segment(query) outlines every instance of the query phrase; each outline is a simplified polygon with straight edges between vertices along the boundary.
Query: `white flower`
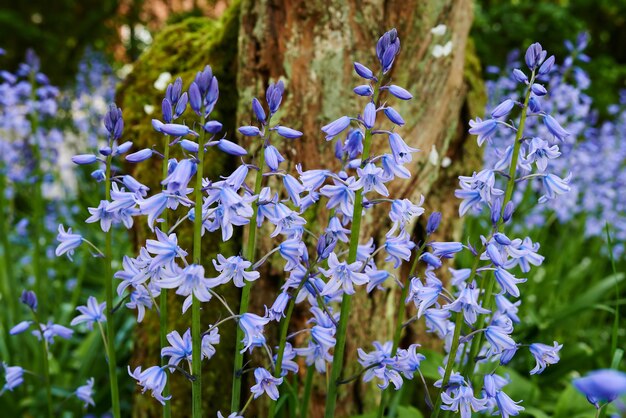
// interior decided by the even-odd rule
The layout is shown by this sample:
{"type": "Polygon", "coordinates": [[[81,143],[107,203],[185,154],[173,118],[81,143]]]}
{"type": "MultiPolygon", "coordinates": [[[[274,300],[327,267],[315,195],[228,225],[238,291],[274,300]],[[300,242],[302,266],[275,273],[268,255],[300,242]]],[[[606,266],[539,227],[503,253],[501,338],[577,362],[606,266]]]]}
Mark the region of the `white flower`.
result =
{"type": "Polygon", "coordinates": [[[445,24],[440,24],[431,29],[431,34],[435,36],[442,36],[446,33],[447,27],[445,24]]]}
{"type": "Polygon", "coordinates": [[[432,54],[435,58],[447,57],[452,51],[452,41],[448,41],[445,45],[435,45],[433,49],[432,54]]]}
{"type": "Polygon", "coordinates": [[[154,83],[154,88],[158,90],[159,91],[165,91],[172,77],[171,73],[167,72],[164,72],[159,75],[157,79],[154,83]]]}

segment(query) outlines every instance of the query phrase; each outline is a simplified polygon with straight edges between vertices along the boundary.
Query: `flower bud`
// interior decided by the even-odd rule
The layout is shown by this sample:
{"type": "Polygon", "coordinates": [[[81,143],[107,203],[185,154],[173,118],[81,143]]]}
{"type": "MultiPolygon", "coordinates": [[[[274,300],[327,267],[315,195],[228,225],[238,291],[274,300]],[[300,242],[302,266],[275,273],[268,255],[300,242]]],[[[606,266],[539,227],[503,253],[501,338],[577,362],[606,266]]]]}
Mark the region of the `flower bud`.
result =
{"type": "Polygon", "coordinates": [[[38,302],[36,294],[32,291],[28,291],[24,290],[21,295],[20,298],[20,302],[24,304],[34,311],[36,311],[37,310],[38,302]]]}
{"type": "Polygon", "coordinates": [[[442,218],[442,216],[441,212],[433,212],[429,217],[427,222],[426,231],[427,235],[430,235],[435,232],[438,228],[442,218]]]}

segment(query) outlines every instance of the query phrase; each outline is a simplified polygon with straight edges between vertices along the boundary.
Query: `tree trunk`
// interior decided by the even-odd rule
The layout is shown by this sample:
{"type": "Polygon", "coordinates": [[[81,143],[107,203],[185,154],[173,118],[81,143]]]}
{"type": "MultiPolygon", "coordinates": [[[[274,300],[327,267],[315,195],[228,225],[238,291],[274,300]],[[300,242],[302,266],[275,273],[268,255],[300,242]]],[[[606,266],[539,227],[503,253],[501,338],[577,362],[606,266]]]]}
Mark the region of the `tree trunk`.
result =
{"type": "MultiPolygon", "coordinates": [[[[402,49],[392,74],[393,82],[406,88],[416,97],[411,101],[393,104],[407,122],[398,131],[410,145],[421,149],[409,167],[414,177],[409,181],[396,180],[389,185],[390,196],[418,201],[420,194],[426,196],[426,208],[443,211],[445,217],[441,234],[450,237],[458,233],[458,203],[453,196],[457,174],[470,172],[481,164],[476,147],[466,142],[466,123],[468,115],[482,112],[484,99],[480,68],[467,39],[472,18],[471,0],[312,1],[245,0],[232,5],[220,21],[214,22],[193,18],[167,28],[155,39],[154,44],[139,60],[120,91],[120,103],[137,148],[152,145],[158,136],[153,133],[142,107],[147,103],[159,109],[163,93],[154,91],[152,84],[161,72],[168,71],[175,77],[181,75],[187,88],[196,71],[209,63],[220,81],[219,113],[232,139],[237,124],[248,124],[253,118],[250,107],[252,97],[262,98],[268,82],[282,79],[287,86],[279,117],[286,125],[305,132],[302,139],[284,141],[283,155],[288,156],[291,171],[294,163],[301,162],[304,169],[327,167],[335,169],[334,146],[324,140],[320,127],[344,114],[355,115],[365,103],[350,92],[360,82],[353,72],[353,60],[374,67],[376,39],[389,28],[396,27],[402,42],[402,49]],[[436,59],[431,53],[435,44],[444,44],[452,40],[452,54],[436,59]],[[434,37],[429,30],[440,23],[448,26],[444,37],[434,37]]],[[[346,356],[346,377],[357,370],[356,347],[369,347],[373,340],[390,340],[399,293],[394,291],[376,291],[369,295],[359,292],[354,300],[346,356]]],[[[207,392],[207,416],[214,416],[217,409],[228,412],[234,332],[224,328],[218,354],[204,366],[214,373],[203,382],[207,392]]],[[[381,391],[374,387],[357,383],[342,387],[337,417],[372,409],[381,391]]],[[[152,337],[149,345],[142,343],[157,333],[158,317],[149,315],[137,330],[137,347],[133,365],[156,362],[158,338],[152,337]]],[[[266,270],[254,285],[251,310],[259,314],[272,302],[280,282],[280,268],[266,270]]],[[[361,239],[372,236],[379,242],[387,229],[385,213],[376,211],[367,216],[361,239]]],[[[186,416],[189,386],[176,377],[174,416],[186,416]]],[[[155,403],[147,398],[135,407],[136,416],[156,416],[155,403]]],[[[313,395],[310,417],[321,416],[324,400],[323,389],[313,395]]],[[[172,328],[183,332],[189,322],[173,307],[171,314],[172,328]]],[[[209,175],[214,178],[233,162],[211,161],[209,175]]],[[[313,230],[324,225],[327,219],[325,213],[317,213],[307,226],[313,230]]],[[[158,187],[145,170],[136,174],[139,180],[158,187]]],[[[205,261],[213,257],[218,246],[206,243],[205,261]]],[[[241,241],[235,240],[225,252],[236,254],[241,241]]],[[[261,239],[259,254],[269,249],[270,241],[261,239]]],[[[418,332],[409,330],[404,343],[414,340],[418,332]]],[[[136,231],[138,245],[146,238],[145,231],[136,231]]],[[[233,290],[227,298],[236,307],[237,292],[233,290]]],[[[269,325],[270,340],[276,337],[278,329],[269,325]]],[[[299,312],[295,327],[304,320],[305,312],[299,312]]],[[[387,148],[386,142],[374,145],[374,150],[387,148]]],[[[219,238],[207,238],[206,242],[217,243],[219,238]]],[[[420,225],[416,225],[414,235],[419,236],[420,225]]],[[[321,388],[323,379],[315,377],[321,388]]],[[[206,310],[215,309],[211,302],[206,310]]]]}

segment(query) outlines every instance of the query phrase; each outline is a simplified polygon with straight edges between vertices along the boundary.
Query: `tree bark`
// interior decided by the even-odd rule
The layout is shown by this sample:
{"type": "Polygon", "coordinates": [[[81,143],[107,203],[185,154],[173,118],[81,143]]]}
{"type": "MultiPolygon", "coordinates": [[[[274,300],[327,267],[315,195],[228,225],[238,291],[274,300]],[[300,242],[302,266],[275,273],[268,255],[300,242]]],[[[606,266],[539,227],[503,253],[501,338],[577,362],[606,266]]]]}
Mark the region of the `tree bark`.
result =
{"type": "MultiPolygon", "coordinates": [[[[290,161],[288,169],[293,171],[295,162],[301,162],[304,168],[336,168],[333,143],[325,142],[320,127],[342,115],[356,115],[365,102],[351,93],[351,88],[361,83],[351,67],[354,60],[375,68],[375,43],[379,36],[392,27],[397,28],[403,46],[392,74],[393,82],[408,89],[416,97],[409,102],[393,101],[393,105],[403,116],[407,124],[397,130],[410,145],[421,149],[408,167],[414,176],[408,181],[397,180],[389,184],[390,196],[418,201],[420,195],[426,196],[426,208],[443,211],[445,217],[440,234],[449,238],[459,233],[458,203],[453,196],[457,174],[470,172],[481,164],[475,145],[466,141],[466,123],[469,114],[481,113],[485,103],[479,65],[467,40],[473,13],[470,0],[380,0],[366,1],[244,0],[233,4],[221,21],[209,22],[196,18],[168,27],[155,39],[155,43],[139,60],[120,92],[120,103],[137,148],[151,146],[156,137],[143,110],[145,103],[159,108],[163,93],[154,91],[151,85],[163,70],[182,76],[187,88],[196,71],[209,63],[220,80],[221,97],[218,105],[228,132],[233,133],[239,124],[249,124],[253,118],[250,107],[252,97],[262,98],[268,83],[283,79],[286,91],[278,118],[286,125],[305,132],[301,139],[283,141],[282,153],[290,161]],[[436,59],[431,53],[435,44],[444,44],[452,40],[452,54],[436,59]],[[448,26],[444,37],[434,37],[429,30],[440,23],[448,26]]],[[[353,304],[346,355],[346,377],[357,370],[356,347],[367,347],[375,340],[385,341],[391,338],[399,292],[388,291],[358,292],[353,304]]],[[[226,333],[226,326],[217,355],[205,365],[205,369],[218,368],[203,382],[207,392],[207,416],[214,416],[218,409],[228,412],[234,332],[226,333]]],[[[356,383],[342,387],[337,417],[373,409],[380,392],[375,386],[356,383]]],[[[251,311],[262,315],[264,305],[271,305],[282,276],[280,263],[262,272],[262,279],[254,283],[251,311]]],[[[157,361],[154,338],[149,346],[140,343],[158,330],[158,318],[154,314],[138,327],[134,365],[157,361]]],[[[367,215],[361,241],[372,235],[379,243],[388,227],[384,207],[367,215]]],[[[187,384],[179,381],[175,389],[175,416],[186,416],[187,384]]],[[[310,417],[321,416],[324,402],[323,379],[315,377],[319,387],[312,397],[310,417]]],[[[322,211],[308,218],[311,230],[324,226],[328,216],[322,211]]],[[[146,410],[146,403],[155,404],[146,398],[135,411],[135,416],[157,416],[158,407],[146,410]]],[[[171,308],[173,328],[183,332],[189,321],[171,308]]],[[[214,177],[235,162],[212,161],[209,174],[214,177]]],[[[158,188],[151,174],[145,170],[135,173],[138,179],[158,188]]],[[[402,343],[414,342],[420,332],[409,329],[402,343]]],[[[209,260],[218,250],[216,245],[208,244],[204,260],[209,260]]],[[[259,254],[270,249],[270,240],[261,239],[259,254]]],[[[300,311],[293,330],[304,323],[306,312],[300,311]]],[[[234,239],[229,250],[229,254],[236,254],[241,242],[234,239]]],[[[279,329],[268,326],[270,341],[275,341],[279,329]]],[[[236,307],[237,292],[233,290],[227,298],[236,307]]],[[[138,246],[145,238],[145,231],[136,231],[138,246]]],[[[374,151],[389,147],[385,141],[374,144],[374,151]]],[[[422,227],[417,224],[414,235],[418,238],[422,227]]],[[[206,238],[210,243],[219,242],[219,238],[206,238]]]]}

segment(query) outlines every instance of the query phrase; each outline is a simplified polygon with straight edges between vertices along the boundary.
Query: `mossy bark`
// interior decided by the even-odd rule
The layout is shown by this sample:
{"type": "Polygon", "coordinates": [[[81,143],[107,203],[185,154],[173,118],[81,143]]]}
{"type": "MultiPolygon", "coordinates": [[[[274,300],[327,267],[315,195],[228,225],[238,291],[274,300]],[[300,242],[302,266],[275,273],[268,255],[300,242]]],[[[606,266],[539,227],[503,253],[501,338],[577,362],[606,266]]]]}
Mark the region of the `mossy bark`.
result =
{"type": "MultiPolygon", "coordinates": [[[[374,45],[379,35],[391,27],[397,27],[402,43],[402,50],[392,74],[393,82],[406,87],[416,98],[408,102],[394,101],[393,105],[408,122],[398,131],[410,145],[421,149],[409,167],[414,176],[410,181],[396,181],[389,186],[391,196],[419,201],[419,194],[426,196],[426,207],[444,212],[442,234],[448,237],[459,235],[458,202],[453,196],[457,174],[470,172],[480,166],[480,157],[474,142],[467,141],[466,126],[469,115],[481,114],[485,100],[479,65],[468,38],[472,17],[471,0],[373,0],[366,2],[351,0],[256,0],[243,0],[232,5],[220,21],[192,18],[168,27],[155,39],[154,44],[138,61],[119,94],[127,123],[129,136],[140,147],[152,145],[162,140],[151,128],[143,105],[148,104],[159,110],[163,93],[154,89],[153,82],[163,70],[182,77],[187,87],[195,73],[207,64],[211,65],[220,82],[219,119],[224,123],[232,139],[237,124],[249,124],[253,119],[250,108],[251,97],[262,97],[268,82],[282,79],[287,86],[282,108],[276,118],[306,134],[300,140],[283,140],[281,153],[288,157],[290,171],[300,161],[305,169],[324,167],[335,168],[332,143],[325,142],[319,127],[344,114],[355,114],[363,103],[350,92],[359,81],[353,74],[352,61],[375,67],[374,45]],[[435,44],[443,44],[449,40],[453,43],[452,54],[436,59],[431,53],[435,44]],[[433,37],[429,29],[441,23],[448,25],[444,37],[433,37]]],[[[346,351],[347,376],[356,370],[356,347],[369,345],[373,339],[386,340],[391,336],[399,293],[390,290],[356,295],[346,351]]],[[[214,416],[218,409],[228,412],[234,329],[226,325],[221,331],[222,339],[217,355],[204,368],[212,374],[203,381],[207,402],[207,416],[214,416]]],[[[338,416],[372,409],[377,402],[379,389],[356,382],[341,389],[338,416]]],[[[157,362],[158,320],[153,314],[137,330],[136,364],[157,362]]],[[[280,264],[274,269],[268,267],[254,285],[251,311],[262,313],[264,304],[270,305],[280,283],[280,264]]],[[[381,210],[366,216],[363,237],[372,235],[379,243],[386,228],[387,217],[381,210]]],[[[178,378],[174,388],[174,416],[188,416],[189,385],[178,378]]],[[[158,409],[151,399],[136,398],[135,416],[156,416],[158,409]]],[[[212,179],[235,162],[222,157],[209,162],[208,171],[212,179]]],[[[171,311],[172,329],[184,330],[190,322],[174,307],[171,311]]],[[[321,416],[324,395],[322,390],[313,394],[310,417],[321,416]]],[[[320,211],[307,217],[310,230],[325,225],[328,215],[320,211]]],[[[218,237],[205,237],[205,260],[215,254],[221,241],[218,237]]],[[[159,187],[153,172],[143,167],[134,174],[152,187],[159,187]]],[[[425,337],[417,328],[408,331],[403,343],[408,343],[425,337]]],[[[233,239],[225,253],[237,254],[241,240],[233,239]]],[[[261,238],[259,254],[271,248],[269,240],[261,238]]],[[[147,230],[135,232],[138,245],[145,239],[147,230]]],[[[236,307],[237,292],[231,288],[228,300],[236,307]]],[[[304,320],[304,312],[300,312],[295,327],[304,320]]],[[[375,150],[387,147],[386,142],[375,144],[375,150]]],[[[206,309],[220,311],[211,302],[206,309]]],[[[267,327],[270,334],[278,332],[278,328],[267,327]]],[[[422,226],[417,224],[414,235],[418,236],[422,226]]],[[[252,149],[259,144],[249,143],[252,149]]]]}

